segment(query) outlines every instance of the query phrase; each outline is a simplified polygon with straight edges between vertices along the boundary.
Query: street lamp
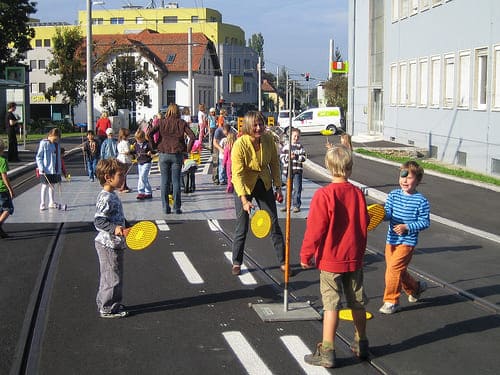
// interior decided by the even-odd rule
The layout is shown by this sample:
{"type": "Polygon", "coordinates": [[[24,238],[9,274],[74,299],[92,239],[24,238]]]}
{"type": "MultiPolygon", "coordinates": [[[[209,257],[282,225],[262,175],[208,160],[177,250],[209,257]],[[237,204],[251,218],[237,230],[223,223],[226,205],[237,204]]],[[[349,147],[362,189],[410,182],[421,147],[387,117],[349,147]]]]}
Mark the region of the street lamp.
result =
{"type": "Polygon", "coordinates": [[[92,5],[102,5],[105,3],[102,1],[97,1],[87,0],[87,29],[86,52],[86,68],[87,90],[87,130],[93,130],[94,126],[93,123],[93,93],[92,60],[92,5]]]}

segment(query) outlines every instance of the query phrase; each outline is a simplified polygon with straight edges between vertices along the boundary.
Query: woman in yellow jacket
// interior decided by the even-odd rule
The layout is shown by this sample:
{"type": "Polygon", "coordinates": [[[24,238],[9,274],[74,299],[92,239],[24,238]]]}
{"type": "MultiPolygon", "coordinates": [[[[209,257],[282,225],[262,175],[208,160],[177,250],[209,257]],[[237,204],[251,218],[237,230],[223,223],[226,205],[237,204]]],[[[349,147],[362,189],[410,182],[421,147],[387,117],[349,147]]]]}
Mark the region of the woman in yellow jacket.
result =
{"type": "Polygon", "coordinates": [[[245,114],[241,137],[237,139],[233,146],[231,155],[232,167],[232,179],[235,195],[236,225],[232,249],[232,275],[239,275],[243,261],[244,247],[249,224],[249,215],[253,207],[252,199],[255,198],[259,207],[265,210],[270,214],[272,226],[271,231],[272,242],[283,272],[285,267],[283,234],[279,225],[275,199],[279,201],[283,199],[281,188],[281,181],[279,160],[275,143],[272,135],[266,132],[264,117],[260,112],[251,111],[245,114]],[[276,190],[273,193],[273,184],[276,190]]]}

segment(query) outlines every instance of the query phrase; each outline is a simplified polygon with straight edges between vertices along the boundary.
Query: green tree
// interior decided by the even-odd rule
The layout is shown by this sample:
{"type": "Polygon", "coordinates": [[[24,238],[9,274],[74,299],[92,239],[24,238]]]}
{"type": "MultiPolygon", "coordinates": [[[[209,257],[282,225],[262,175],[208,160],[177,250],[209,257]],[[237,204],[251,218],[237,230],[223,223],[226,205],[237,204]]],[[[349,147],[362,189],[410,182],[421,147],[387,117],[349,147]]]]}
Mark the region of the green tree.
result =
{"type": "Polygon", "coordinates": [[[249,40],[248,39],[248,43],[249,47],[253,49],[261,58],[262,63],[262,67],[264,67],[264,38],[261,33],[257,33],[259,34],[253,34],[249,40]]]}
{"type": "Polygon", "coordinates": [[[48,64],[46,72],[51,75],[59,75],[59,80],[53,83],[47,91],[45,95],[48,100],[59,92],[63,97],[63,103],[69,104],[71,120],[74,124],[74,108],[80,104],[85,96],[86,78],[86,72],[85,67],[82,63],[85,59],[82,47],[84,40],[78,27],[73,27],[69,28],[57,28],[56,33],[52,40],[52,59],[48,64]]]}
{"type": "Polygon", "coordinates": [[[143,69],[139,61],[134,56],[126,55],[119,56],[109,64],[97,75],[94,82],[96,90],[102,97],[102,101],[101,105],[111,114],[117,114],[118,109],[128,109],[134,112],[136,102],[147,106],[149,101],[148,88],[148,81],[154,78],[153,74],[143,69]]]}
{"type": "Polygon", "coordinates": [[[5,67],[19,65],[19,61],[24,59],[24,53],[31,49],[30,43],[30,39],[34,37],[34,29],[30,28],[28,24],[29,18],[29,14],[36,13],[36,2],[25,0],[0,0],[0,74],[2,77],[5,67]]]}

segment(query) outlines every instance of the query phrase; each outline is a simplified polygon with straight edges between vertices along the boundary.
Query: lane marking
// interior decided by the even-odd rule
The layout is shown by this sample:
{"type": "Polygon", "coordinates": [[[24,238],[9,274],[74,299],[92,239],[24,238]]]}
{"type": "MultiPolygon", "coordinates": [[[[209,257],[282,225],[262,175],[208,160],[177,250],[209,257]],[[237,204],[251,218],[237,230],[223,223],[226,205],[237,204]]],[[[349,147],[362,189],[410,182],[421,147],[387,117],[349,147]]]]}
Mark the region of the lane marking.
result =
{"type": "Polygon", "coordinates": [[[172,252],[172,253],[180,268],[184,274],[187,280],[192,284],[203,284],[204,282],[203,278],[199,274],[184,252],[172,252]]]}
{"type": "Polygon", "coordinates": [[[220,226],[217,219],[207,219],[209,227],[211,230],[212,231],[220,231],[220,226]]]}
{"type": "Polygon", "coordinates": [[[165,220],[155,220],[155,221],[157,225],[159,230],[162,231],[170,231],[170,227],[167,225],[165,220]]]}
{"type": "MultiPolygon", "coordinates": [[[[238,276],[243,285],[253,285],[257,284],[257,282],[245,264],[241,264],[241,274],[238,276]]],[[[223,253],[232,265],[232,252],[228,251],[223,253]]]]}
{"type": "Polygon", "coordinates": [[[286,348],[294,358],[306,374],[315,375],[329,374],[331,373],[324,368],[307,364],[304,360],[304,355],[312,353],[309,349],[299,337],[294,335],[288,335],[286,336],[281,336],[280,338],[286,348]]]}
{"type": "Polygon", "coordinates": [[[237,331],[222,332],[225,339],[247,372],[251,375],[256,375],[273,374],[266,365],[260,358],[242,334],[237,331]]]}

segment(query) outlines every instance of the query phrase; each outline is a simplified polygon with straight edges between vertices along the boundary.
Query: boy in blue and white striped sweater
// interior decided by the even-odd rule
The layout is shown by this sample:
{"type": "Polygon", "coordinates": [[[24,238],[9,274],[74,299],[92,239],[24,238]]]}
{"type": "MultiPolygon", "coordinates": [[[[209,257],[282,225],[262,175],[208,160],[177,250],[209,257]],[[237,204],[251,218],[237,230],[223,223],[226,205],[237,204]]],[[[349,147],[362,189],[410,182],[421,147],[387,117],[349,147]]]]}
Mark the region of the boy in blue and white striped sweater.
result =
{"type": "Polygon", "coordinates": [[[391,314],[399,311],[399,300],[402,288],[408,296],[409,303],[417,302],[421,295],[427,288],[427,284],[423,281],[417,281],[408,273],[407,269],[412,257],[414,248],[417,244],[419,232],[429,227],[430,223],[430,206],[428,200],[420,193],[416,191],[417,185],[421,182],[424,171],[422,167],[414,161],[407,161],[400,168],[399,184],[401,188],[391,191],[387,198],[385,206],[385,219],[390,221],[387,235],[385,251],[386,264],[384,302],[379,311],[384,314],[391,314]]]}

